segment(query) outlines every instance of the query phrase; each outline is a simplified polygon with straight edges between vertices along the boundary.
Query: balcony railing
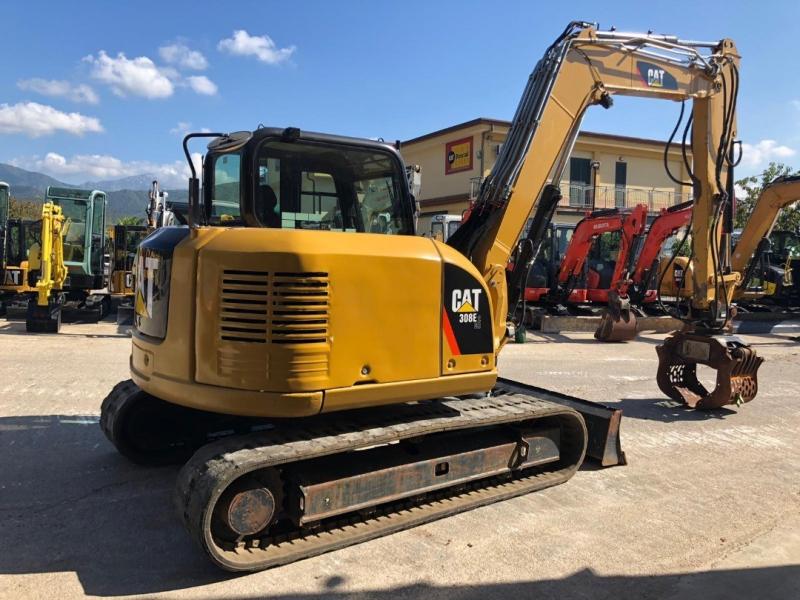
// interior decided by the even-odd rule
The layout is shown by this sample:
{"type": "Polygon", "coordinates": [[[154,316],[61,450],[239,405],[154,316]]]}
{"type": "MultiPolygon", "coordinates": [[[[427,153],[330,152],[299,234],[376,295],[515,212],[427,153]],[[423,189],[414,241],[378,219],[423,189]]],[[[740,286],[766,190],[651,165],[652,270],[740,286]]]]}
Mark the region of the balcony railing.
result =
{"type": "MultiPolygon", "coordinates": [[[[559,208],[569,208],[581,211],[587,211],[611,208],[631,208],[639,204],[645,204],[650,212],[658,212],[663,208],[667,208],[691,199],[691,194],[677,193],[673,190],[636,186],[618,187],[614,185],[602,184],[596,186],[576,184],[561,181],[560,187],[563,198],[559,203],[559,208]]],[[[476,177],[469,180],[469,201],[477,198],[483,178],[476,177]]]]}
{"type": "Polygon", "coordinates": [[[612,185],[602,184],[597,186],[572,184],[568,182],[562,182],[560,187],[563,198],[559,203],[559,207],[580,210],[592,210],[614,208],[631,208],[636,205],[645,204],[650,212],[657,212],[664,208],[676,205],[691,199],[691,195],[679,193],[671,190],[639,186],[619,187],[612,185]]]}

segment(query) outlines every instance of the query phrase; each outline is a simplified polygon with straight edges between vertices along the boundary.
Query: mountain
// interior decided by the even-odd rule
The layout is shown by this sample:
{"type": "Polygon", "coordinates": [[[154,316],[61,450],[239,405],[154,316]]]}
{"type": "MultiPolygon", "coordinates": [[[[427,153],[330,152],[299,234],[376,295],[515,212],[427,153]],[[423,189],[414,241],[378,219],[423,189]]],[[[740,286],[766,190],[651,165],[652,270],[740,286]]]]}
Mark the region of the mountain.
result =
{"type": "Polygon", "coordinates": [[[117,179],[94,181],[85,182],[78,187],[86,189],[96,189],[108,192],[126,190],[143,190],[148,191],[151,187],[152,181],[157,180],[156,176],[149,174],[142,174],[117,179]]]}
{"type": "Polygon", "coordinates": [[[43,199],[47,186],[53,185],[63,187],[75,187],[75,186],[61,182],[49,176],[37,172],[29,171],[8,164],[0,163],[0,180],[10,184],[12,196],[25,199],[43,199]]]}
{"type": "MultiPolygon", "coordinates": [[[[0,181],[4,181],[10,185],[12,198],[43,202],[47,186],[98,189],[107,192],[107,223],[115,223],[122,217],[133,216],[145,218],[145,211],[149,201],[148,192],[153,178],[148,175],[133,176],[115,180],[88,182],[80,186],[65,183],[43,174],[0,163],[0,181]]],[[[186,188],[177,190],[168,190],[170,200],[185,201],[187,196],[186,188]]]]}

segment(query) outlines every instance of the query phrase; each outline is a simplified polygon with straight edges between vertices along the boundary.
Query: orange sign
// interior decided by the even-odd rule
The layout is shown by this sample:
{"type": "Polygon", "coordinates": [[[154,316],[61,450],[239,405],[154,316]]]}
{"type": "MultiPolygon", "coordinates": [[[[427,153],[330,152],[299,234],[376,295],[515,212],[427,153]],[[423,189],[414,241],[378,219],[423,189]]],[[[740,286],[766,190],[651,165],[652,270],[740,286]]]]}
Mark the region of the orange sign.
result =
{"type": "Polygon", "coordinates": [[[446,153],[445,174],[450,174],[470,170],[473,168],[473,137],[469,137],[446,143],[446,153]]]}

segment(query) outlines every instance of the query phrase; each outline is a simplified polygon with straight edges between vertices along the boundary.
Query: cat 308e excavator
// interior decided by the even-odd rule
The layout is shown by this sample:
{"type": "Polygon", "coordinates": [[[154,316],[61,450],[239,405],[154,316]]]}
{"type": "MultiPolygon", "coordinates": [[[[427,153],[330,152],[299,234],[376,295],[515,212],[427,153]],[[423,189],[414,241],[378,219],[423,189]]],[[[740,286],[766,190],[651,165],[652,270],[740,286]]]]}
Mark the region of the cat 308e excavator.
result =
{"type": "MultiPolygon", "coordinates": [[[[558,184],[585,111],[591,104],[611,107],[613,94],[694,101],[695,237],[717,247],[722,234],[715,226],[725,188],[715,175],[715,158],[729,156],[734,132],[731,87],[738,58],[733,42],[685,42],[669,36],[600,31],[589,23],[571,23],[548,49],[531,75],[498,160],[481,189],[471,216],[445,244],[413,235],[413,208],[400,155],[379,142],[275,128],[227,134],[188,134],[183,145],[200,136],[213,137],[204,159],[202,197],[198,177],[189,179],[189,228],[161,228],[141,243],[137,258],[136,309],[130,365],[132,379],[118,384],[102,403],[101,426],[121,453],[141,463],[180,461],[199,447],[179,472],[175,500],[184,525],[215,564],[230,570],[257,570],[349,545],[467,509],[567,481],[582,462],[590,431],[619,416],[559,394],[497,378],[497,356],[514,328],[509,322],[558,199],[558,184]],[[514,271],[506,275],[506,265],[533,208],[534,222],[514,271]],[[383,232],[367,232],[366,224],[382,222],[383,232]]],[[[718,289],[702,279],[692,318],[712,326],[719,322],[718,289]]],[[[697,273],[719,275],[696,249],[697,273]]],[[[692,340],[699,356],[712,338],[699,331],[692,340]]],[[[590,452],[604,452],[589,438],[590,452]]]]}

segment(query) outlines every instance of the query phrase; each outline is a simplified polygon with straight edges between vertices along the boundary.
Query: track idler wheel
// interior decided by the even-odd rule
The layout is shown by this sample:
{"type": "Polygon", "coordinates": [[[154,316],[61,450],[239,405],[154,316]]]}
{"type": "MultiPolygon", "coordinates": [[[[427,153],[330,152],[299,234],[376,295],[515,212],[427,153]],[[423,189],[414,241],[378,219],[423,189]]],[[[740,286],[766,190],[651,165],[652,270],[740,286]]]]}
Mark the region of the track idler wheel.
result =
{"type": "Polygon", "coordinates": [[[608,294],[608,303],[602,314],[600,323],[594,334],[595,339],[606,342],[629,341],[635,338],[637,334],[637,320],[630,303],[630,299],[627,295],[623,296],[611,289],[608,294]]]}
{"type": "Polygon", "coordinates": [[[666,339],[663,344],[656,347],[659,359],[657,379],[660,390],[671,398],[697,409],[714,409],[730,404],[740,405],[753,399],[758,392],[757,372],[764,359],[757,356],[756,352],[735,336],[711,335],[682,332],[675,332],[666,339]],[[717,371],[715,388],[709,392],[697,377],[697,364],[705,365],[717,371]]]}
{"type": "Polygon", "coordinates": [[[199,444],[192,437],[190,410],[161,400],[144,392],[129,379],[116,385],[112,391],[104,400],[101,407],[100,425],[106,436],[123,456],[137,464],[149,466],[157,466],[171,464],[181,464],[189,458],[199,444]]]}

